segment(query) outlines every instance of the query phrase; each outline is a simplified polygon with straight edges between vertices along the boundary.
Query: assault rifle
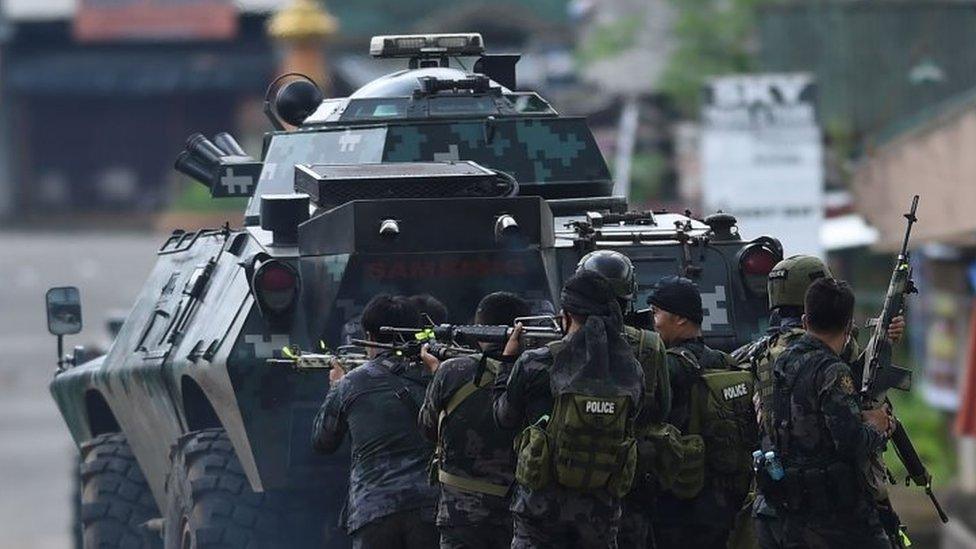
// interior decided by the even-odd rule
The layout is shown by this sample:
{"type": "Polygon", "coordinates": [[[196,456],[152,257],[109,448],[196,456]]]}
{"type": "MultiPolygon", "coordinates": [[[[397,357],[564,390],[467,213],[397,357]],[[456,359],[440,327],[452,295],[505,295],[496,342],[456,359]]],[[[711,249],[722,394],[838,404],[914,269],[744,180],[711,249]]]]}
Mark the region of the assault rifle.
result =
{"type": "Polygon", "coordinates": [[[456,357],[477,354],[477,350],[460,346],[443,344],[429,337],[419,328],[418,335],[424,336],[416,338],[412,341],[407,341],[392,343],[386,343],[352,338],[351,343],[362,346],[393,351],[398,356],[413,359],[419,359],[422,347],[427,344],[427,352],[441,361],[456,357]]]}
{"type": "MultiPolygon", "coordinates": [[[[506,325],[476,325],[443,324],[424,328],[380,327],[380,334],[396,334],[405,337],[442,342],[450,342],[455,345],[473,346],[479,343],[490,343],[504,345],[511,336],[514,328],[506,325]]],[[[513,322],[522,324],[522,338],[525,349],[563,338],[564,334],[555,317],[551,315],[541,315],[516,318],[513,322]]]]}
{"type": "Polygon", "coordinates": [[[283,347],[282,352],[285,358],[274,358],[266,360],[268,364],[289,367],[296,370],[329,370],[337,366],[347,372],[367,362],[368,358],[362,347],[352,345],[339,347],[336,352],[314,353],[304,352],[295,345],[283,347]]]}
{"type": "MultiPolygon", "coordinates": [[[[892,364],[892,346],[887,334],[893,319],[903,312],[905,295],[918,292],[911,278],[908,247],[912,227],[917,221],[916,214],[919,196],[913,198],[910,211],[903,216],[908,220],[902,247],[896,261],[885,297],[880,316],[874,322],[872,334],[864,352],[861,386],[861,397],[866,407],[873,407],[883,403],[891,405],[886,392],[892,388],[908,391],[911,387],[911,371],[892,364]]],[[[943,523],[947,522],[948,518],[932,490],[932,476],[925,466],[901,422],[891,412],[895,427],[890,440],[900,460],[904,465],[908,474],[906,485],[912,483],[923,488],[933,504],[943,523]]]]}
{"type": "Polygon", "coordinates": [[[296,346],[287,346],[282,349],[283,358],[274,358],[266,360],[268,364],[289,367],[296,370],[327,370],[338,367],[347,372],[366,363],[369,359],[364,348],[377,348],[394,351],[395,355],[410,358],[419,358],[421,348],[424,343],[428,343],[428,352],[441,360],[469,354],[476,354],[477,350],[442,344],[435,341],[419,338],[413,342],[385,343],[359,339],[350,340],[352,345],[340,346],[336,352],[315,353],[303,352],[296,346]]]}

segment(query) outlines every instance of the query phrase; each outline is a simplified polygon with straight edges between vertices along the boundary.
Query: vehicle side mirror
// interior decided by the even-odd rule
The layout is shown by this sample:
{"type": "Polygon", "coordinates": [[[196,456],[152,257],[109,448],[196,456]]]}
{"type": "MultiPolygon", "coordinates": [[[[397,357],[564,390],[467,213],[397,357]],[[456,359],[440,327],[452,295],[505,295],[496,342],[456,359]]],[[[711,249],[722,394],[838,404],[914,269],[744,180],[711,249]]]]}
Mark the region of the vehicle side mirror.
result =
{"type": "Polygon", "coordinates": [[[77,334],[82,330],[82,314],[79,288],[73,287],[57,287],[49,289],[46,295],[46,303],[48,330],[51,334],[59,336],[77,334]]]}

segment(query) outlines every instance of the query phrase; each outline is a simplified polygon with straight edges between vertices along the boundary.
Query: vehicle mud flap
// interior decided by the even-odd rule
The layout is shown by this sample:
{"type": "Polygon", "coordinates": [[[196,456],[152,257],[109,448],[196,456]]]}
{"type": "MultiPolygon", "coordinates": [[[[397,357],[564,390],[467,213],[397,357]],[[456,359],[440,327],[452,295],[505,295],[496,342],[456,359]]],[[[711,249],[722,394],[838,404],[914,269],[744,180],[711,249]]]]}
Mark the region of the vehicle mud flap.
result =
{"type": "Polygon", "coordinates": [[[517,438],[515,450],[517,461],[515,474],[516,482],[532,490],[537,490],[543,488],[550,482],[552,469],[551,460],[550,442],[548,434],[543,427],[537,424],[528,426],[517,438]]]}

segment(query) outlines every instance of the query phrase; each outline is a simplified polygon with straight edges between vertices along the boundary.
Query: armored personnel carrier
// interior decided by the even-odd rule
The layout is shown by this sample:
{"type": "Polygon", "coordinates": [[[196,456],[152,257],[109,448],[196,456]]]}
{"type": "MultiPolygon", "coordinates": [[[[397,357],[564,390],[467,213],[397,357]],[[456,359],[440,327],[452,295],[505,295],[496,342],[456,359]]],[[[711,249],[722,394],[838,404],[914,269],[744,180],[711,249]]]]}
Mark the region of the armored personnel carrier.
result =
{"type": "MultiPolygon", "coordinates": [[[[361,307],[376,293],[430,293],[447,305],[453,322],[468,322],[478,300],[489,291],[509,290],[530,298],[541,311],[558,309],[558,289],[584,253],[607,247],[627,253],[638,267],[641,304],[651,285],[663,275],[681,274],[696,280],[705,296],[705,337],[716,347],[732,349],[761,332],[766,314],[765,277],[783,253],[776,239],[743,240],[732,216],[719,213],[700,221],[678,213],[629,212],[625,198],[613,197],[609,170],[583,118],[562,116],[536,93],[516,91],[516,55],[487,55],[480,34],[376,36],[370,46],[375,58],[405,58],[408,68],[374,80],[346,98],[324,99],[314,83],[298,75],[283,76],[270,87],[265,108],[276,130],[267,133],[260,156],[250,157],[230,135],[192,136],[175,167],[209,187],[213,196],[250,196],[243,227],[173,233],[159,248],[157,262],[107,355],[80,365],[64,364],[49,387],[81,453],[81,525],[86,546],[162,544],[166,547],[347,546],[348,539],[338,525],[347,485],[348,454],[315,456],[309,442],[312,419],[328,388],[327,372],[286,369],[272,364],[286,345],[306,349],[340,345],[354,335],[361,307]],[[453,58],[474,61],[468,72],[453,58]]],[[[63,290],[49,295],[53,333],[70,334],[77,292],[63,290]]]]}

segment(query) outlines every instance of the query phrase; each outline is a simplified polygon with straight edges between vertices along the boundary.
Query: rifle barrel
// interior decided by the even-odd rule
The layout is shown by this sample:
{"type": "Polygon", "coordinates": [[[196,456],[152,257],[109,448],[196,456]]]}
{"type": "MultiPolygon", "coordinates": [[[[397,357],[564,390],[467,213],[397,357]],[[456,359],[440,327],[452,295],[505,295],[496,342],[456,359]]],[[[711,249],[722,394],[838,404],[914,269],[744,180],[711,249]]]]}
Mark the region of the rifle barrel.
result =
{"type": "Polygon", "coordinates": [[[917,221],[916,213],[919,200],[919,195],[914,195],[910,211],[903,216],[908,220],[906,232],[901,250],[901,259],[907,256],[908,245],[913,224],[917,221]]]}

